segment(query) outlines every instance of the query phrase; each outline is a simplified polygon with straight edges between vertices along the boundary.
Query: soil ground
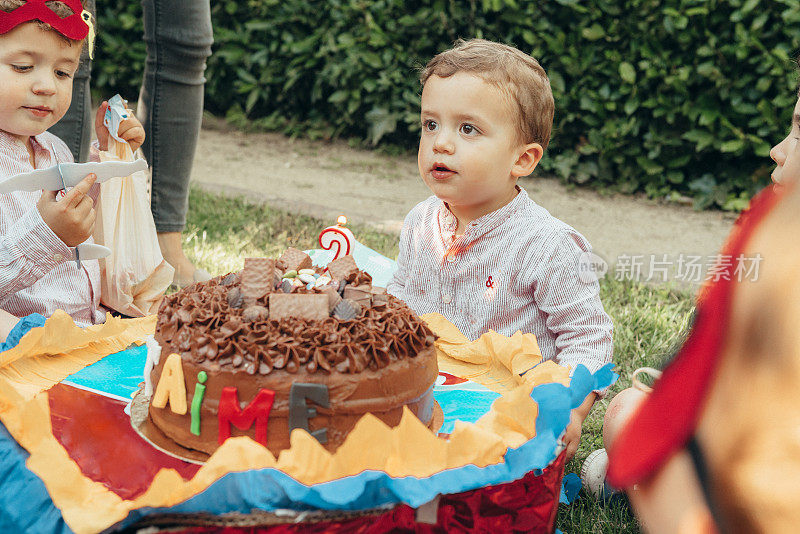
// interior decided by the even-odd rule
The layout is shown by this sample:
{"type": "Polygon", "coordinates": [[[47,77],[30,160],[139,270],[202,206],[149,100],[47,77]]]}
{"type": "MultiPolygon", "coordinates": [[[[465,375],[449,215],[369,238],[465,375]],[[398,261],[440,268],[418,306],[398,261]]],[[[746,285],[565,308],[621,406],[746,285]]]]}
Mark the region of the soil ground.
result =
{"type": "MultiPolygon", "coordinates": [[[[246,133],[226,128],[218,123],[206,123],[201,133],[193,171],[193,182],[206,190],[244,196],[280,209],[300,212],[333,222],[341,213],[354,221],[367,223],[387,232],[399,233],[404,217],[413,206],[430,195],[429,191],[419,178],[415,155],[389,156],[378,152],[352,148],[343,142],[330,142],[295,139],[272,133],[246,133]]],[[[712,211],[698,212],[687,206],[660,203],[639,197],[601,194],[592,190],[568,188],[553,178],[525,178],[519,182],[534,200],[587,237],[595,252],[612,265],[632,261],[627,257],[642,256],[645,279],[649,259],[662,260],[665,254],[673,272],[679,257],[702,256],[704,262],[717,253],[732,225],[734,215],[712,211]]]]}

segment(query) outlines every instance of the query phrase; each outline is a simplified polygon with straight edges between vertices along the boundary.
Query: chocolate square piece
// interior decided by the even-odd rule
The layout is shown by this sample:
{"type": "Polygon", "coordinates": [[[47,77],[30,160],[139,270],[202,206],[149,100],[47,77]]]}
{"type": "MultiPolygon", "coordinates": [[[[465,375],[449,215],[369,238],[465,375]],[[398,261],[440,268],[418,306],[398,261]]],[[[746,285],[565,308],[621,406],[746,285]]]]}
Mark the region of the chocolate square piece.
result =
{"type": "Polygon", "coordinates": [[[357,302],[363,307],[370,307],[372,302],[372,297],[371,286],[367,284],[362,284],[357,286],[349,285],[344,288],[343,297],[357,302]]]}
{"type": "Polygon", "coordinates": [[[349,320],[353,319],[361,314],[361,305],[353,300],[344,299],[337,304],[333,311],[333,316],[341,320],[349,320]]]}
{"type": "Polygon", "coordinates": [[[371,289],[372,296],[372,300],[373,304],[387,304],[389,300],[389,296],[385,288],[381,287],[372,286],[371,289]]]}
{"type": "Polygon", "coordinates": [[[242,272],[241,288],[242,294],[246,304],[252,304],[258,299],[270,292],[275,286],[275,260],[268,258],[246,258],[244,268],[242,272]]]}
{"type": "Polygon", "coordinates": [[[329,317],[328,306],[328,296],[323,294],[314,294],[272,293],[269,297],[269,316],[270,320],[278,320],[291,317],[295,317],[312,320],[323,320],[329,317]]]}
{"type": "Polygon", "coordinates": [[[312,260],[307,254],[300,250],[292,247],[289,247],[280,257],[278,261],[283,265],[284,272],[293,270],[298,272],[300,269],[311,268],[312,266],[312,260]]]}
{"type": "Polygon", "coordinates": [[[329,285],[324,287],[320,291],[321,294],[327,295],[328,299],[329,312],[332,312],[336,306],[342,299],[335,286],[329,285]]]}
{"type": "Polygon", "coordinates": [[[327,267],[330,276],[334,279],[351,281],[355,277],[358,271],[358,268],[352,255],[347,255],[330,262],[327,267]]]}

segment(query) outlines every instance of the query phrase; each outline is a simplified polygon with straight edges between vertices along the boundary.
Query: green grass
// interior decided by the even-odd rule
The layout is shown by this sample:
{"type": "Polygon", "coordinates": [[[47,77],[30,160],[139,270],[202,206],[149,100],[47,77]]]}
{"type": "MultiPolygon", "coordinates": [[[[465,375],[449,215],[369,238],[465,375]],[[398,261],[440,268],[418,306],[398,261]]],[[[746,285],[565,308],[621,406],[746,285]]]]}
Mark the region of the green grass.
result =
{"type": "MultiPolygon", "coordinates": [[[[614,321],[614,358],[620,378],[606,398],[598,402],[585,423],[580,447],[575,457],[567,466],[567,472],[579,473],[584,459],[594,450],[602,447],[602,419],[610,399],[616,392],[631,386],[630,373],[640,366],[660,367],[681,343],[688,329],[693,309],[693,297],[687,290],[669,286],[657,286],[607,278],[601,282],[601,297],[607,311],[614,321]]],[[[184,246],[188,256],[200,266],[215,274],[242,269],[245,256],[278,256],[288,245],[304,249],[317,247],[317,237],[321,229],[333,223],[301,215],[283,212],[237,198],[228,198],[193,189],[189,201],[189,213],[184,246]]],[[[602,504],[583,492],[579,500],[569,506],[560,505],[557,527],[566,533],[604,533],[639,532],[638,524],[626,505],[620,503],[602,504]]],[[[397,255],[397,237],[359,225],[352,225],[351,229],[361,242],[391,258],[397,255]]]]}

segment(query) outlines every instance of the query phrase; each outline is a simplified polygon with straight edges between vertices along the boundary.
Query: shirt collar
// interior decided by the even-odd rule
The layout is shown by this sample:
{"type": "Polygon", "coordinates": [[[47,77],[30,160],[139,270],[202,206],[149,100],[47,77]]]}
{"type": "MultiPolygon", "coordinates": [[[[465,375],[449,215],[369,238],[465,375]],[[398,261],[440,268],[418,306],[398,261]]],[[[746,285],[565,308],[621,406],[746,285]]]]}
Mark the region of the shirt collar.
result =
{"type": "MultiPolygon", "coordinates": [[[[0,130],[0,147],[2,147],[4,153],[16,160],[24,164],[30,165],[30,161],[28,152],[26,148],[19,140],[9,133],[0,130]]],[[[32,136],[32,147],[35,153],[42,151],[49,153],[53,153],[52,144],[49,140],[45,139],[45,132],[32,136]]]]}
{"type": "MultiPolygon", "coordinates": [[[[471,222],[469,226],[465,231],[465,237],[472,239],[477,238],[498,227],[520,210],[531,200],[523,187],[517,185],[518,193],[509,203],[496,210],[485,215],[471,222]]],[[[447,205],[444,201],[439,201],[438,219],[441,234],[450,234],[454,233],[458,225],[458,221],[449,209],[447,205]]]]}

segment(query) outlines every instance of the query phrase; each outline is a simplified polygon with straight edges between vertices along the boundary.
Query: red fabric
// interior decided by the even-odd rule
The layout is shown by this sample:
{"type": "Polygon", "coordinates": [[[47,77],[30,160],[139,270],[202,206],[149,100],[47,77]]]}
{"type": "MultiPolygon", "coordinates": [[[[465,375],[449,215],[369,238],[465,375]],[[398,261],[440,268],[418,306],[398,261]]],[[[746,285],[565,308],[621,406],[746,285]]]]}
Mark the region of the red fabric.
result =
{"type": "Polygon", "coordinates": [[[28,0],[25,4],[10,12],[0,12],[0,34],[5,34],[21,23],[37,20],[48,24],[64,36],[74,40],[82,40],[89,34],[89,27],[82,16],[83,9],[80,0],[60,0],[72,9],[73,14],[62,19],[44,4],[46,0],[28,0]]]}
{"type": "Polygon", "coordinates": [[[201,466],[179,460],[159,451],[143,440],[132,428],[129,416],[123,412],[125,404],[119,401],[66,385],[58,384],[48,391],[53,433],[72,459],[76,462],[85,476],[104,485],[123,499],[134,499],[146,491],[158,471],[162,468],[173,468],[186,480],[191,479],[201,466]]]}
{"type": "MultiPolygon", "coordinates": [[[[670,456],[685,445],[693,433],[700,415],[705,397],[718,363],[727,330],[729,313],[736,277],[733,273],[734,266],[732,261],[727,274],[714,283],[703,288],[700,294],[695,322],[689,337],[677,355],[664,370],[653,391],[622,430],[609,451],[609,468],[606,479],[613,487],[626,488],[641,481],[659,469],[670,456]]],[[[770,186],[753,199],[748,210],[739,217],[721,253],[735,258],[744,252],[746,244],[755,229],[783,195],[770,186]]]]}
{"type": "Polygon", "coordinates": [[[226,527],[215,526],[180,529],[169,528],[171,532],[190,534],[220,533],[229,534],[258,533],[271,534],[320,533],[331,534],[375,534],[398,533],[433,534],[457,532],[494,533],[504,532],[552,533],[554,529],[565,462],[564,452],[538,476],[531,473],[517,481],[456,494],[442,496],[439,502],[436,525],[417,523],[415,519],[416,509],[402,505],[379,515],[370,515],[347,520],[310,523],[296,523],[268,526],[226,527]]]}
{"type": "MultiPolygon", "coordinates": [[[[397,532],[439,533],[444,532],[552,532],[554,528],[566,458],[563,453],[537,477],[532,472],[513,482],[440,497],[437,525],[416,524],[414,510],[404,504],[382,514],[341,521],[294,524],[260,528],[195,528],[184,532],[325,532],[336,533],[363,532],[373,534],[397,532]]],[[[186,480],[194,476],[200,466],[176,459],[159,451],[146,442],[132,429],[129,416],[123,412],[125,403],[59,383],[48,391],[53,433],[86,477],[102,484],[124,499],[134,499],[146,491],[160,468],[173,468],[186,480]]]]}

